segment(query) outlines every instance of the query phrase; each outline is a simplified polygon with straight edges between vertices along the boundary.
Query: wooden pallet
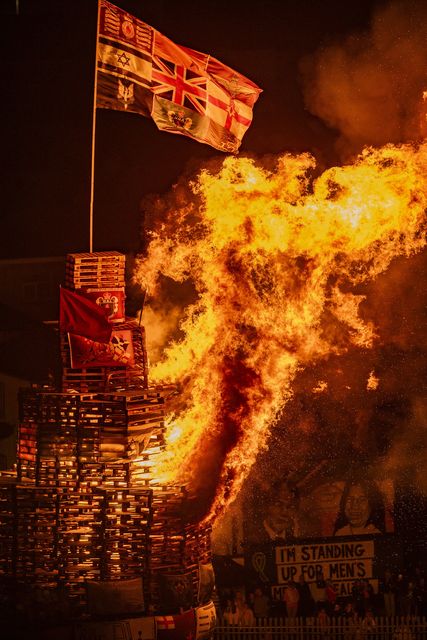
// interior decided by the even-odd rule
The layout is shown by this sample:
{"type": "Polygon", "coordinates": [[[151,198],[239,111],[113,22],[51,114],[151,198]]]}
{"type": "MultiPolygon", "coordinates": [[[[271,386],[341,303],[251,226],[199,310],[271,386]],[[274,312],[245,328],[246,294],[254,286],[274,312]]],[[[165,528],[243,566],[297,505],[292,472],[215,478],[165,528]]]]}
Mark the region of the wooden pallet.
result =
{"type": "Polygon", "coordinates": [[[96,253],[68,254],[66,262],[66,286],[75,289],[94,287],[114,287],[125,287],[125,255],[117,252],[99,252],[96,253]]]}
{"type": "Polygon", "coordinates": [[[7,521],[15,523],[0,546],[0,575],[16,575],[21,583],[48,589],[60,584],[76,617],[86,614],[86,582],[93,580],[118,580],[143,576],[145,603],[161,607],[159,577],[163,573],[190,573],[193,587],[193,600],[197,600],[200,562],[204,563],[210,560],[209,528],[198,525],[185,526],[182,520],[182,507],[186,497],[180,486],[160,485],[153,475],[153,463],[164,448],[164,413],[166,399],[175,389],[116,387],[117,380],[110,386],[104,386],[108,375],[114,377],[117,371],[101,371],[102,388],[58,393],[30,390],[21,403],[22,420],[19,427],[18,472],[36,485],[26,485],[26,492],[16,493],[0,492],[0,522],[7,521]],[[139,438],[142,449],[137,456],[131,450],[130,445],[139,438]],[[123,445],[122,456],[113,456],[115,447],[123,445]],[[37,517],[31,512],[38,500],[41,508],[37,517]],[[6,555],[12,550],[12,563],[7,564],[6,555]],[[48,496],[52,496],[53,510],[49,505],[48,496]],[[32,546],[33,554],[27,552],[32,546]]]}
{"type": "Polygon", "coordinates": [[[125,254],[115,251],[105,251],[103,252],[69,253],[66,257],[67,263],[88,263],[100,261],[119,261],[124,263],[126,258],[125,254]]]}

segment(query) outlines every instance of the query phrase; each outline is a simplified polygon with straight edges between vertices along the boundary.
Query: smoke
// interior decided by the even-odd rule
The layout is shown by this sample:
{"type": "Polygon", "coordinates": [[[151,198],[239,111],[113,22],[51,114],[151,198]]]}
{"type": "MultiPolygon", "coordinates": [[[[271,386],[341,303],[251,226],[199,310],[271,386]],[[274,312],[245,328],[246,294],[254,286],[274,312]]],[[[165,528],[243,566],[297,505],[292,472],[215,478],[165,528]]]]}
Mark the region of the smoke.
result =
{"type": "Polygon", "coordinates": [[[182,314],[182,310],[180,306],[174,306],[170,304],[170,301],[166,300],[162,302],[160,301],[153,302],[145,306],[143,312],[143,321],[144,325],[150,328],[146,337],[146,344],[149,363],[154,365],[161,357],[164,349],[170,341],[177,337],[179,323],[182,314]]]}
{"type": "MultiPolygon", "coordinates": [[[[356,350],[342,358],[333,358],[301,376],[293,405],[287,408],[291,419],[284,420],[283,430],[300,436],[288,462],[289,474],[314,459],[337,457],[355,459],[358,464],[378,465],[377,472],[396,479],[408,474],[418,490],[427,494],[426,398],[422,382],[427,374],[427,327],[425,321],[427,302],[424,284],[427,273],[427,256],[425,252],[413,258],[395,260],[387,272],[368,285],[362,293],[367,296],[360,309],[366,322],[372,323],[378,335],[372,351],[356,350]],[[323,392],[310,397],[306,389],[319,383],[323,392]],[[369,389],[368,381],[375,378],[375,388],[369,389]]],[[[367,145],[379,146],[389,143],[419,141],[427,136],[427,103],[423,94],[427,88],[427,51],[425,35],[427,28],[427,8],[423,2],[391,2],[373,14],[369,31],[352,34],[343,41],[329,44],[301,62],[305,101],[308,109],[338,131],[336,149],[344,160],[367,145]]]]}
{"type": "Polygon", "coordinates": [[[409,470],[408,481],[415,486],[416,490],[427,496],[427,441],[426,437],[427,433],[427,399],[425,397],[414,397],[410,417],[398,430],[389,453],[383,464],[385,473],[394,478],[407,475],[409,470]]]}
{"type": "Polygon", "coordinates": [[[386,478],[399,482],[403,481],[423,495],[427,495],[427,399],[424,382],[427,374],[427,327],[426,323],[427,293],[424,286],[427,276],[427,254],[425,252],[409,259],[396,259],[387,271],[363,288],[365,299],[361,307],[361,312],[365,321],[374,323],[377,336],[372,349],[354,348],[341,355],[333,354],[317,364],[304,370],[294,381],[294,398],[288,404],[281,421],[272,433],[267,451],[262,454],[252,472],[249,482],[259,486],[274,472],[278,477],[287,476],[298,482],[303,490],[330,476],[338,477],[362,468],[372,471],[377,480],[386,478]]]}
{"type": "Polygon", "coordinates": [[[343,42],[337,42],[324,47],[315,54],[303,60],[301,66],[306,104],[309,110],[339,132],[337,148],[343,158],[358,151],[365,145],[380,146],[384,144],[415,141],[427,135],[426,104],[423,100],[423,93],[427,88],[427,49],[426,45],[427,9],[422,2],[393,2],[375,13],[369,31],[351,35],[343,42]]]}

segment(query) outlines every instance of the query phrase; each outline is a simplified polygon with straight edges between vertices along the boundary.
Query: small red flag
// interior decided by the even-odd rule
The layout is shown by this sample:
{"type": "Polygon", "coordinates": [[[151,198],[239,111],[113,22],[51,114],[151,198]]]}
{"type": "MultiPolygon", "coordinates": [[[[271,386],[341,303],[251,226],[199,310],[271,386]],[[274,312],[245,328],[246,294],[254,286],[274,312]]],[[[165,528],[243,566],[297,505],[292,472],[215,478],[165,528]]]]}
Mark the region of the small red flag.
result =
{"type": "Polygon", "coordinates": [[[196,633],[195,609],[191,609],[182,614],[178,615],[156,616],[155,618],[158,640],[184,640],[182,639],[194,640],[196,633]]]}
{"type": "Polygon", "coordinates": [[[118,330],[114,329],[109,344],[102,343],[98,340],[95,341],[75,334],[69,333],[70,356],[71,360],[71,368],[109,367],[128,366],[134,366],[134,354],[132,338],[132,332],[129,330],[118,330]]]}
{"type": "Polygon", "coordinates": [[[70,290],[60,287],[60,318],[59,322],[60,330],[82,336],[98,342],[109,343],[112,331],[112,325],[108,322],[109,309],[100,306],[91,300],[70,290]]]}

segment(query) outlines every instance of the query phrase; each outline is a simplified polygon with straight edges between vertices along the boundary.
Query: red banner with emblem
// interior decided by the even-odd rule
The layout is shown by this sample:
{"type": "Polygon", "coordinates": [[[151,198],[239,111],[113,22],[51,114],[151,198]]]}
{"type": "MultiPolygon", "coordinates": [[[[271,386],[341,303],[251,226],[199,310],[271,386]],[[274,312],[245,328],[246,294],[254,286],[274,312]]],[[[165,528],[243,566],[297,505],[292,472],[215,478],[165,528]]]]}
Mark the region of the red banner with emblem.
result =
{"type": "Polygon", "coordinates": [[[108,312],[107,315],[108,321],[114,323],[123,322],[125,318],[125,292],[123,287],[119,287],[117,288],[94,288],[78,289],[77,292],[97,305],[108,312]]]}
{"type": "Polygon", "coordinates": [[[112,367],[134,366],[134,352],[132,338],[132,332],[129,330],[113,330],[108,344],[93,341],[84,337],[72,334],[68,334],[70,350],[71,368],[112,367]]]}
{"type": "Polygon", "coordinates": [[[252,122],[252,109],[262,90],[251,80],[207,54],[178,45],[142,21],[104,0],[101,0],[97,66],[98,74],[97,106],[138,113],[145,116],[151,116],[159,129],[187,136],[226,152],[235,152],[239,149],[243,136],[252,122]]]}

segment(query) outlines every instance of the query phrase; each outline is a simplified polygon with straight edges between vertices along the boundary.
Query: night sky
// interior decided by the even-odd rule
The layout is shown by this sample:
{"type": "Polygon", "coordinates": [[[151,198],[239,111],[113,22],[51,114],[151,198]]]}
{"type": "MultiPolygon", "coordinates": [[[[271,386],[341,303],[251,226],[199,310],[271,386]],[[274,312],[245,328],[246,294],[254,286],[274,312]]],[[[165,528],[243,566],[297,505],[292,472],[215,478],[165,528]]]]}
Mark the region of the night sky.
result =
{"type": "MultiPolygon", "coordinates": [[[[94,64],[96,33],[96,2],[92,0],[18,0],[3,0],[1,6],[3,29],[4,92],[3,113],[3,154],[7,159],[3,174],[3,218],[0,256],[4,258],[21,257],[57,256],[89,249],[90,161],[94,64]]],[[[239,0],[210,2],[155,0],[121,0],[119,6],[152,26],[179,44],[208,53],[245,75],[264,90],[255,106],[253,123],[243,140],[240,153],[260,154],[311,151],[323,167],[340,161],[336,147],[337,131],[309,111],[305,104],[300,72],[300,61],[336,40],[341,41],[350,34],[368,28],[373,12],[388,3],[369,0],[355,2],[298,0],[266,0],[256,5],[239,0]]],[[[139,247],[140,201],[146,194],[166,192],[185,170],[220,154],[214,149],[185,137],[158,131],[153,121],[135,114],[97,110],[94,223],[94,250],[137,251],[139,247]]]]}

